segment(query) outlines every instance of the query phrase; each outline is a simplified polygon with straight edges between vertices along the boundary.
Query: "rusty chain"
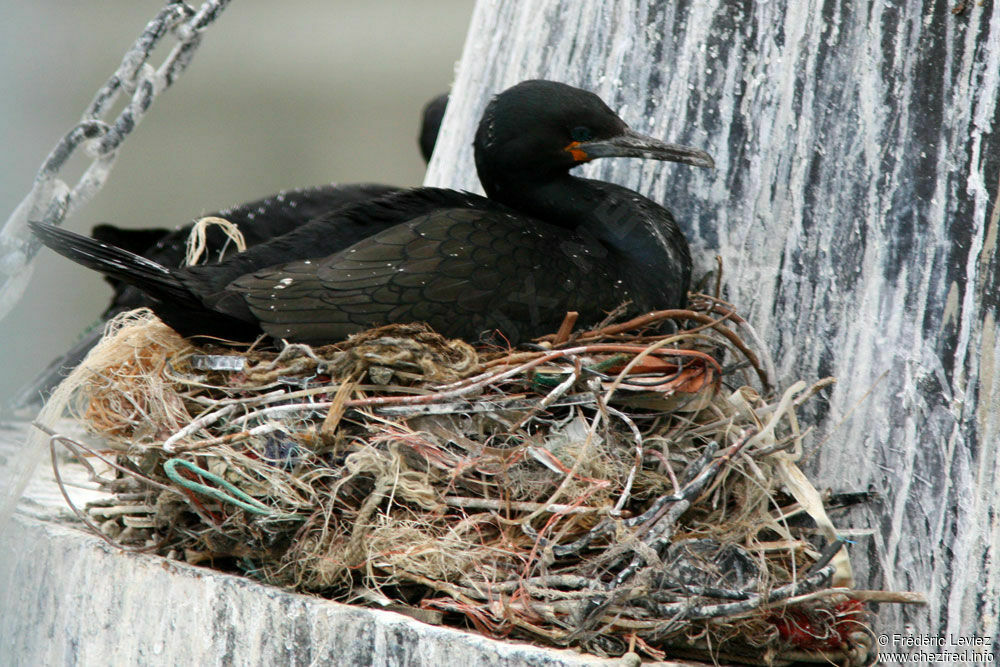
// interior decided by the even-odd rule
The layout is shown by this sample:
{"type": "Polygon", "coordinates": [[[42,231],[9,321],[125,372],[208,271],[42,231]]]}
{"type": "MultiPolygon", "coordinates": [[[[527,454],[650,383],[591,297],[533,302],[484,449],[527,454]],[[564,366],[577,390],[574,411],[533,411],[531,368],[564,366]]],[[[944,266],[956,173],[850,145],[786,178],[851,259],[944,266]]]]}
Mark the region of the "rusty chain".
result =
{"type": "Polygon", "coordinates": [[[146,26],[141,34],[125,54],[119,67],[99,90],[80,121],[54,147],[37,172],[31,190],[10,216],[0,232],[0,319],[6,316],[18,301],[26,288],[40,244],[30,233],[26,224],[29,219],[59,224],[93,197],[105,183],[124,139],[140,122],[158,95],[169,87],[186,68],[200,43],[203,31],[219,17],[231,0],[206,0],[197,11],[181,0],[170,0],[146,26]],[[56,177],[69,158],[81,147],[93,160],[73,187],[56,177]],[[158,69],[148,62],[152,52],[166,36],[172,35],[178,40],[158,69]],[[104,119],[122,94],[131,95],[131,99],[113,120],[104,119]]]}

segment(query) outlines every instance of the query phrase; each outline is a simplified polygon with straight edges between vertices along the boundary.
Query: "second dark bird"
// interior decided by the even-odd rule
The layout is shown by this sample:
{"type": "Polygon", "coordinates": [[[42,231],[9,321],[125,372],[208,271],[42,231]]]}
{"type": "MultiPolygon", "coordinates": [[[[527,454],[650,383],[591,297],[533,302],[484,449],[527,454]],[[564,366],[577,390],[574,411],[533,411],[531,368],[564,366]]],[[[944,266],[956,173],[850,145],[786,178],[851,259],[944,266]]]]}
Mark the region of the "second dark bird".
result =
{"type": "Polygon", "coordinates": [[[395,322],[425,321],[442,334],[474,340],[496,331],[513,344],[557,329],[567,310],[579,311],[582,324],[593,323],[626,300],[633,312],[684,305],[692,266],[687,244],[669,211],[628,188],[570,175],[570,168],[601,157],[639,157],[712,167],[712,159],[701,150],[670,144],[635,133],[594,94],[552,81],[526,81],[495,96],[483,114],[474,143],[477,171],[488,197],[434,188],[417,188],[341,209],[218,264],[177,269],[168,268],[120,248],[48,225],[32,225],[41,242],[71,259],[141,289],[151,298],[153,311],[184,336],[205,335],[246,342],[263,333],[275,339],[314,344],[330,343],[371,326],[395,322]],[[353,226],[374,224],[383,230],[346,248],[338,237],[353,226]]]}

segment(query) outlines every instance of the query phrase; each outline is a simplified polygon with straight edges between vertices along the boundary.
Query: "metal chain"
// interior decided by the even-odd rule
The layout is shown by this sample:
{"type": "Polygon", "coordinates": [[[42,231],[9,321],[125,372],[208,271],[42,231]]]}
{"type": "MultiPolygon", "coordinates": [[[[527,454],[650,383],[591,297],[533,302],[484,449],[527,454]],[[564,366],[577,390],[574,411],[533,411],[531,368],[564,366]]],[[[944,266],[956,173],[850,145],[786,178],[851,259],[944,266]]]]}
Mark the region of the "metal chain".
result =
{"type": "Polygon", "coordinates": [[[34,258],[41,246],[27,228],[27,220],[38,220],[57,225],[91,199],[105,183],[124,139],[140,122],[157,96],[172,84],[188,65],[201,41],[203,31],[218,18],[231,0],[206,0],[197,11],[181,0],[170,0],[146,26],[142,33],[124,56],[121,64],[97,93],[78,124],[57,143],[39,169],[29,193],[11,214],[0,233],[0,319],[6,316],[22,296],[30,278],[34,258]],[[68,159],[81,145],[93,161],[72,188],[56,176],[68,159]],[[151,53],[169,33],[178,41],[158,69],[147,62],[151,53]],[[114,120],[103,119],[122,93],[131,95],[130,101],[114,120]]]}

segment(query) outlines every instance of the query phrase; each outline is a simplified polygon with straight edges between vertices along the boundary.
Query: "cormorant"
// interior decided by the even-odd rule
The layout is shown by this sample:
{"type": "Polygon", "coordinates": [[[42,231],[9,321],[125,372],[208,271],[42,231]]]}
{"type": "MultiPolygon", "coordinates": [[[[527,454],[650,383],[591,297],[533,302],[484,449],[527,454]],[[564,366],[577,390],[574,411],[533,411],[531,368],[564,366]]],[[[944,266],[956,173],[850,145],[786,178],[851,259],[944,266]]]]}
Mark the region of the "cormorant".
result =
{"type": "MultiPolygon", "coordinates": [[[[222,218],[236,225],[249,248],[286,233],[310,220],[357,203],[371,200],[401,190],[395,186],[367,183],[352,184],[333,184],[285,190],[253,201],[208,214],[204,217],[222,218]]],[[[168,267],[180,267],[186,257],[186,245],[194,224],[190,223],[175,229],[159,228],[131,229],[103,223],[92,228],[91,236],[99,241],[125,249],[168,267]]],[[[70,349],[49,364],[44,371],[20,390],[13,402],[17,405],[27,405],[49,394],[68,372],[75,368],[98,341],[103,327],[94,325],[70,349]]],[[[445,93],[430,99],[423,108],[418,144],[424,161],[429,161],[435,145],[449,96],[445,93]]],[[[148,297],[138,289],[111,277],[105,277],[114,289],[110,303],[101,315],[101,322],[105,322],[122,312],[150,304],[148,297]]],[[[206,255],[210,261],[220,261],[235,253],[235,244],[215,225],[206,228],[206,255]]],[[[342,238],[345,247],[383,229],[378,224],[368,228],[352,225],[352,235],[342,238]]]]}
{"type": "MultiPolygon", "coordinates": [[[[345,207],[399,191],[400,187],[373,183],[353,183],[349,184],[333,184],[285,190],[256,200],[202,216],[222,218],[236,225],[249,248],[286,233],[311,220],[345,207]]],[[[190,223],[173,230],[162,228],[130,229],[102,223],[92,229],[91,236],[99,241],[125,249],[168,267],[180,267],[186,257],[186,244],[195,223],[190,223]]],[[[423,108],[418,143],[424,162],[430,162],[448,100],[448,93],[443,93],[429,100],[423,108]]],[[[143,293],[108,276],[109,281],[115,288],[115,293],[102,318],[107,320],[120,312],[149,304],[143,293]]],[[[212,261],[220,261],[235,253],[235,245],[216,225],[206,228],[206,255],[212,261]]],[[[351,236],[344,239],[345,247],[381,229],[377,226],[371,230],[355,227],[351,236]]]]}
{"type": "Polygon", "coordinates": [[[488,197],[434,188],[417,188],[341,209],[218,264],[172,269],[126,251],[49,225],[31,225],[44,244],[79,263],[136,286],[153,298],[152,309],[170,326],[185,336],[208,335],[244,342],[264,333],[275,339],[318,344],[334,342],[372,325],[422,320],[444,335],[475,339],[496,329],[512,344],[555,330],[568,310],[579,311],[581,323],[593,323],[626,300],[634,311],[683,306],[692,269],[687,243],[669,211],[626,187],[569,175],[572,167],[601,157],[642,157],[712,167],[712,159],[701,150],[664,143],[634,132],[594,94],[561,83],[535,80],[523,82],[497,95],[485,109],[474,142],[477,171],[488,197]],[[344,248],[340,236],[354,226],[381,226],[382,231],[344,248]]]}
{"type": "MultiPolygon", "coordinates": [[[[236,225],[243,236],[248,248],[286,233],[308,221],[344,207],[399,191],[400,187],[371,183],[333,184],[287,190],[203,216],[222,218],[236,225]]],[[[167,266],[180,266],[186,254],[186,242],[194,225],[190,223],[173,230],[162,228],[130,229],[102,223],[92,229],[91,236],[99,241],[125,249],[167,266]]],[[[418,143],[424,163],[429,162],[436,143],[449,95],[444,93],[429,100],[423,108],[418,143]]],[[[206,242],[206,254],[220,261],[232,253],[233,245],[225,234],[215,227],[208,227],[206,242]]],[[[140,305],[130,293],[126,303],[117,303],[122,295],[117,292],[109,309],[120,313],[120,306],[135,307],[140,305]]],[[[120,281],[111,280],[116,287],[120,281]]]]}
{"type": "Polygon", "coordinates": [[[422,156],[426,163],[430,161],[437,139],[449,98],[448,93],[443,93],[427,102],[422,111],[422,126],[418,141],[422,156]]]}
{"type": "MultiPolygon", "coordinates": [[[[399,191],[399,187],[371,183],[335,184],[285,190],[263,198],[202,216],[225,219],[237,226],[248,248],[258,245],[283,235],[312,220],[346,207],[399,191]]],[[[186,256],[187,242],[195,222],[170,230],[157,228],[145,229],[120,228],[109,224],[96,225],[90,235],[98,241],[124,249],[168,267],[182,267],[186,256]]],[[[150,304],[147,296],[137,288],[110,276],[106,276],[116,291],[102,318],[106,320],[121,312],[150,304]]],[[[205,254],[211,262],[219,262],[236,254],[235,243],[217,226],[207,226],[205,254]]],[[[345,242],[345,247],[375,232],[378,228],[368,231],[358,228],[345,242]]]]}

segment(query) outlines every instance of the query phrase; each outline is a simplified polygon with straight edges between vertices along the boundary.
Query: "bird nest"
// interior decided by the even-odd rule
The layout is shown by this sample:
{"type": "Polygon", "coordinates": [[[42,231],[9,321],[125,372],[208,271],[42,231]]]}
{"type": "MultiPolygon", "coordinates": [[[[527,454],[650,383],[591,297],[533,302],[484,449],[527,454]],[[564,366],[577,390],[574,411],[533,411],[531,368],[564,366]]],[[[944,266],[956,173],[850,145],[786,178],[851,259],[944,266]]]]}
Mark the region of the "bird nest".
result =
{"type": "Polygon", "coordinates": [[[296,591],[392,609],[429,622],[473,628],[485,634],[580,648],[599,655],[685,656],[775,664],[793,660],[865,664],[873,649],[865,602],[902,600],[901,595],[852,590],[850,565],[817,492],[796,465],[804,446],[796,409],[830,381],[772,392],[766,367],[743,340],[757,340],[751,328],[724,303],[699,295],[689,310],[665,311],[575,334],[571,319],[531,350],[477,349],[414,324],[383,327],[322,348],[287,344],[281,351],[195,346],[142,310],[114,320],[104,339],[56,395],[101,441],[96,447],[55,435],[89,467],[110,497],[76,512],[100,535],[117,546],[213,566],[296,591]]]}

